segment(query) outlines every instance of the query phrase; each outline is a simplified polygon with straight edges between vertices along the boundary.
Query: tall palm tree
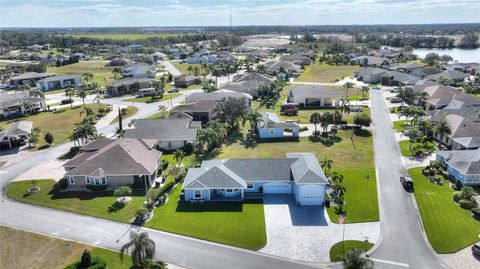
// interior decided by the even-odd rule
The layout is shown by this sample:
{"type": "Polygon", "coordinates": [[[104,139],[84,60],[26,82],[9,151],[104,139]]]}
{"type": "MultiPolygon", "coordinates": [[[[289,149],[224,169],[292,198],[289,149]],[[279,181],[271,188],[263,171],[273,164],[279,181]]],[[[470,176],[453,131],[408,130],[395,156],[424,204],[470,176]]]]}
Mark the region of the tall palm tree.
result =
{"type": "Polygon", "coordinates": [[[333,160],[332,159],[328,159],[325,155],[324,158],[321,162],[321,166],[323,167],[325,175],[326,173],[327,175],[330,169],[331,169],[333,164],[333,160]]]}
{"type": "Polygon", "coordinates": [[[27,91],[29,91],[29,95],[32,97],[41,98],[41,99],[45,99],[45,95],[44,95],[43,91],[42,91],[37,88],[31,88],[27,91]]]}
{"type": "Polygon", "coordinates": [[[336,184],[339,184],[343,181],[344,177],[344,176],[336,172],[333,172],[331,176],[332,181],[336,184]]]}
{"type": "Polygon", "coordinates": [[[130,236],[130,241],[125,244],[121,247],[120,256],[122,261],[125,253],[130,253],[132,260],[132,262],[135,268],[148,268],[149,260],[153,260],[155,253],[155,242],[149,238],[148,232],[144,232],[138,233],[134,231],[131,231],[130,236]]]}
{"type": "Polygon", "coordinates": [[[433,127],[433,131],[437,134],[440,135],[440,141],[443,141],[444,136],[446,135],[450,135],[452,131],[450,126],[446,118],[444,116],[439,122],[435,123],[433,127]]]}
{"type": "Polygon", "coordinates": [[[310,117],[310,123],[314,124],[314,135],[318,134],[317,133],[317,125],[320,124],[322,119],[321,120],[321,115],[319,113],[315,112],[316,113],[312,113],[310,117]]]}
{"type": "Polygon", "coordinates": [[[364,94],[369,92],[369,89],[371,89],[367,86],[362,86],[360,89],[362,97],[362,99],[365,99],[364,94]]]}
{"type": "Polygon", "coordinates": [[[80,85],[77,91],[77,95],[82,99],[83,105],[84,107],[85,105],[85,99],[87,96],[88,95],[86,89],[85,85],[80,85]]]}
{"type": "Polygon", "coordinates": [[[348,91],[351,89],[353,89],[354,84],[350,82],[346,82],[343,86],[343,87],[345,90],[345,97],[348,102],[348,91]]]}
{"type": "Polygon", "coordinates": [[[263,74],[266,73],[266,69],[267,70],[265,65],[261,64],[258,64],[256,67],[256,71],[259,73],[263,74]]]}
{"type": "Polygon", "coordinates": [[[262,114],[257,111],[256,111],[251,110],[246,113],[245,114],[243,118],[243,123],[244,127],[247,120],[250,124],[250,130],[255,130],[258,125],[259,124],[263,121],[262,118],[262,114]]]}
{"type": "Polygon", "coordinates": [[[74,94],[74,89],[69,87],[70,88],[65,89],[65,94],[68,98],[69,97],[71,108],[73,108],[73,102],[72,97],[74,94]]]}
{"type": "Polygon", "coordinates": [[[208,151],[210,151],[213,147],[214,145],[218,144],[219,141],[218,140],[217,133],[211,128],[203,128],[205,129],[200,129],[198,135],[198,140],[200,145],[204,145],[206,146],[208,151]]]}

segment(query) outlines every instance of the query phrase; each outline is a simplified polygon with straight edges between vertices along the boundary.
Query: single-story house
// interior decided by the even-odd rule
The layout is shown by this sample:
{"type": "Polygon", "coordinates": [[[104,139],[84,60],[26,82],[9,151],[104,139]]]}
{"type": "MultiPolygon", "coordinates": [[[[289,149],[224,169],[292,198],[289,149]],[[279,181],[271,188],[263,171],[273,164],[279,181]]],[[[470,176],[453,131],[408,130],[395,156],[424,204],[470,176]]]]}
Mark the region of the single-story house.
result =
{"type": "Polygon", "coordinates": [[[170,110],[170,115],[180,112],[190,115],[194,121],[200,121],[203,123],[210,121],[214,116],[214,112],[216,101],[212,100],[199,100],[199,101],[178,105],[174,107],[170,110]]]}
{"type": "Polygon", "coordinates": [[[444,72],[441,69],[433,67],[421,67],[423,68],[418,68],[410,71],[410,74],[417,77],[421,78],[425,78],[425,77],[444,72]]]}
{"type": "Polygon", "coordinates": [[[26,142],[30,141],[33,123],[32,121],[16,121],[11,123],[9,127],[6,131],[0,132],[0,143],[3,144],[8,145],[9,148],[11,148],[18,142],[26,142]]]}
{"type": "Polygon", "coordinates": [[[122,77],[127,78],[125,77],[136,78],[155,78],[156,74],[156,69],[152,66],[148,64],[142,63],[137,63],[130,65],[126,66],[123,70],[122,77]]]}
{"type": "Polygon", "coordinates": [[[249,72],[242,75],[236,76],[233,78],[233,82],[222,85],[219,89],[225,90],[243,93],[251,96],[255,98],[259,97],[259,91],[261,87],[272,84],[273,80],[269,77],[265,75],[259,73],[253,72],[249,72]]]}
{"type": "Polygon", "coordinates": [[[436,151],[436,160],[440,162],[446,169],[449,174],[457,181],[459,181],[464,185],[480,185],[480,148],[475,150],[462,150],[440,151],[436,151]]]}
{"type": "Polygon", "coordinates": [[[130,93],[135,93],[140,89],[147,88],[151,88],[152,86],[152,79],[148,78],[132,78],[128,77],[126,78],[122,78],[120,79],[107,84],[107,93],[110,95],[114,96],[118,96],[130,93]]]}
{"type": "Polygon", "coordinates": [[[73,86],[79,85],[83,82],[81,76],[77,75],[55,75],[57,76],[48,77],[38,81],[36,85],[38,89],[46,91],[50,90],[61,89],[73,86]]]}
{"type": "Polygon", "coordinates": [[[380,68],[370,67],[366,67],[368,68],[363,68],[354,72],[355,78],[366,83],[380,83],[382,80],[384,74],[385,74],[386,70],[380,68]]]}
{"type": "Polygon", "coordinates": [[[473,137],[461,137],[453,138],[452,150],[474,150],[480,148],[480,136],[475,136],[473,137]]]}
{"type": "Polygon", "coordinates": [[[151,140],[123,139],[103,139],[90,142],[81,148],[81,153],[77,155],[63,165],[66,171],[64,177],[68,183],[68,191],[88,190],[92,186],[105,186],[104,189],[113,189],[118,186],[126,185],[130,185],[137,188],[145,188],[145,186],[151,186],[157,176],[157,169],[162,153],[154,149],[155,141],[151,140]]]}
{"type": "Polygon", "coordinates": [[[264,64],[267,68],[267,72],[269,75],[276,76],[279,78],[285,78],[286,76],[291,77],[297,77],[301,72],[302,67],[300,65],[287,61],[280,60],[278,61],[271,61],[264,64]]]}
{"type": "Polygon", "coordinates": [[[349,59],[350,64],[356,65],[367,66],[379,66],[386,60],[383,58],[379,58],[381,57],[363,55],[363,56],[354,57],[349,59]]]}
{"type": "Polygon", "coordinates": [[[321,167],[313,153],[287,153],[287,158],[270,159],[266,158],[248,159],[225,159],[204,161],[200,168],[193,168],[189,169],[183,185],[184,199],[190,202],[224,200],[242,200],[252,195],[256,196],[266,194],[289,194],[293,195],[297,204],[302,205],[323,205],[326,185],[328,181],[321,167]]]}
{"type": "Polygon", "coordinates": [[[23,91],[11,93],[4,91],[0,91],[0,118],[5,118],[19,116],[42,111],[46,110],[47,108],[44,98],[30,96],[29,92],[23,91]]]}
{"type": "Polygon", "coordinates": [[[167,57],[168,56],[164,53],[160,52],[155,52],[150,55],[152,58],[152,59],[154,62],[161,61],[165,60],[167,57]]]}
{"type": "Polygon", "coordinates": [[[294,137],[298,137],[299,135],[300,125],[292,121],[281,121],[276,113],[265,112],[261,113],[262,117],[260,122],[257,127],[257,130],[261,139],[275,138],[294,137]],[[290,135],[285,136],[285,129],[291,129],[290,135]]]}
{"type": "Polygon", "coordinates": [[[309,65],[312,63],[312,59],[309,57],[304,55],[298,54],[293,54],[289,55],[283,55],[278,59],[284,61],[288,61],[302,66],[309,65]]]}
{"type": "Polygon", "coordinates": [[[361,80],[366,83],[380,83],[383,85],[413,85],[421,79],[417,77],[406,73],[395,71],[390,71],[378,68],[369,67],[358,70],[354,72],[355,76],[358,80],[361,80]]]}
{"type": "Polygon", "coordinates": [[[433,122],[437,122],[443,118],[447,120],[451,130],[451,134],[442,136],[439,134],[434,132],[433,137],[438,141],[448,147],[451,147],[453,144],[453,139],[460,137],[465,137],[478,136],[480,133],[480,121],[472,116],[467,116],[459,114],[451,114],[444,111],[440,110],[437,112],[445,112],[443,113],[438,113],[429,119],[433,122]]]}
{"type": "Polygon", "coordinates": [[[40,80],[54,75],[55,74],[47,73],[27,72],[13,77],[9,79],[10,86],[17,88],[27,82],[30,86],[34,87],[36,86],[36,82],[40,80]]]}
{"type": "Polygon", "coordinates": [[[186,102],[187,104],[203,100],[211,100],[217,102],[228,99],[229,98],[240,99],[244,99],[245,101],[245,105],[246,109],[251,107],[251,102],[254,98],[249,94],[239,92],[227,90],[218,90],[213,92],[207,93],[194,93],[189,95],[184,98],[186,98],[186,102]]]}
{"type": "Polygon", "coordinates": [[[409,74],[413,71],[419,69],[424,68],[424,66],[423,64],[413,63],[402,63],[404,64],[399,64],[391,66],[389,69],[391,70],[395,70],[403,72],[409,74]]]}
{"type": "Polygon", "coordinates": [[[425,79],[433,80],[438,82],[441,78],[448,79],[453,81],[453,84],[457,84],[464,81],[468,76],[469,78],[469,74],[455,70],[447,70],[443,72],[431,75],[425,77],[425,79]]]}
{"type": "Polygon", "coordinates": [[[310,107],[332,107],[339,106],[342,95],[342,88],[339,86],[313,85],[303,85],[299,86],[295,86],[291,88],[288,94],[288,103],[296,103],[301,106],[310,107]]]}
{"type": "Polygon", "coordinates": [[[193,75],[183,74],[185,75],[181,75],[174,78],[174,84],[176,87],[180,87],[184,88],[188,87],[192,85],[199,84],[201,80],[200,79],[199,77],[193,75]]]}
{"type": "Polygon", "coordinates": [[[142,119],[138,120],[134,123],[135,128],[125,130],[124,138],[143,139],[152,140],[156,141],[156,144],[159,149],[172,150],[183,148],[188,143],[195,145],[197,141],[198,130],[201,129],[201,121],[194,121],[190,119],[183,119],[173,118],[171,119],[142,119]]]}

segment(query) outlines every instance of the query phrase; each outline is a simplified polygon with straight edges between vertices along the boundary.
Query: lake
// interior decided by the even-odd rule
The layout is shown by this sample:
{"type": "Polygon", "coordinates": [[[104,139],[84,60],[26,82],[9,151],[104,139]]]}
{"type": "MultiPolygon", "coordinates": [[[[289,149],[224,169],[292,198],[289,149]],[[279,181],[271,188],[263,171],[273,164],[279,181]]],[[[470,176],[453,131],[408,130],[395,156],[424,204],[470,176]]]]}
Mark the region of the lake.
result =
{"type": "Polygon", "coordinates": [[[455,60],[459,62],[467,63],[472,62],[480,62],[480,48],[472,49],[462,49],[458,48],[448,49],[439,49],[435,48],[429,49],[424,48],[420,48],[418,49],[414,49],[413,52],[415,54],[419,57],[424,58],[427,53],[433,52],[437,53],[440,55],[445,55],[443,54],[449,55],[455,60]]]}

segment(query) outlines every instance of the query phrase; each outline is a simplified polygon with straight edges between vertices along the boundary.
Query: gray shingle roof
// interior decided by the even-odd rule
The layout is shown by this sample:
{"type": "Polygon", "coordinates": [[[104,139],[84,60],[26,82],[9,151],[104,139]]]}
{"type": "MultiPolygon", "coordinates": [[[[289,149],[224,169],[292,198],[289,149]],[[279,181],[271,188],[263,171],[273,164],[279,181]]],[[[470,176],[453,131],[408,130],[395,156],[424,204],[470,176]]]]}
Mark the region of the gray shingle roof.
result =
{"type": "Polygon", "coordinates": [[[465,147],[470,148],[476,148],[480,147],[480,136],[475,136],[477,137],[458,137],[453,139],[455,142],[465,147]]]}
{"type": "Polygon", "coordinates": [[[263,112],[261,113],[262,117],[262,121],[259,124],[259,128],[297,128],[301,127],[296,123],[291,121],[281,121],[278,117],[276,113],[267,112],[263,112]]]}
{"type": "Polygon", "coordinates": [[[315,183],[329,183],[321,167],[313,153],[287,153],[287,158],[298,158],[292,165],[291,170],[292,168],[292,173],[296,183],[300,184],[315,183]]]}
{"type": "Polygon", "coordinates": [[[160,141],[192,141],[196,140],[198,128],[191,128],[192,121],[187,119],[159,119],[155,120],[151,119],[142,119],[136,121],[134,129],[126,129],[124,136],[126,138],[149,139],[154,139],[160,141]]]}
{"type": "Polygon", "coordinates": [[[207,112],[211,113],[214,110],[216,102],[213,100],[200,100],[198,101],[173,107],[170,111],[172,113],[181,112],[190,113],[207,112]]]}
{"type": "Polygon", "coordinates": [[[0,91],[0,108],[6,107],[10,107],[14,106],[21,105],[25,102],[30,102],[34,103],[44,101],[40,98],[36,97],[31,97],[28,91],[22,91],[13,93],[9,93],[4,91],[0,91]]]}
{"type": "Polygon", "coordinates": [[[290,90],[290,94],[295,97],[306,98],[320,98],[328,96],[342,96],[342,87],[338,86],[315,85],[304,85],[300,86],[295,86],[290,90]]]}
{"type": "Polygon", "coordinates": [[[440,79],[442,77],[450,79],[458,80],[467,78],[469,75],[463,72],[462,72],[455,70],[446,70],[448,71],[444,71],[444,72],[426,76],[425,78],[428,79],[436,81],[440,79]]]}

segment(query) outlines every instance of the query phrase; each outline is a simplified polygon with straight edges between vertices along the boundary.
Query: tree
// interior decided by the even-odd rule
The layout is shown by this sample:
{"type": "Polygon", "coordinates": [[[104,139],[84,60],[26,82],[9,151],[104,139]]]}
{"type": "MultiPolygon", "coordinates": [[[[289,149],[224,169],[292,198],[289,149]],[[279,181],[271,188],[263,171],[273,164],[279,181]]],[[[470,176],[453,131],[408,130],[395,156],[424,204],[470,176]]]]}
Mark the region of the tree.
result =
{"type": "Polygon", "coordinates": [[[155,253],[155,242],[149,238],[148,232],[144,232],[138,233],[134,231],[131,231],[130,236],[130,241],[123,245],[120,250],[120,256],[122,261],[125,253],[130,253],[134,267],[139,268],[147,268],[149,260],[153,260],[155,253]]]}
{"type": "Polygon", "coordinates": [[[334,123],[334,114],[331,112],[326,112],[322,114],[321,115],[320,120],[320,124],[323,129],[323,132],[327,132],[328,128],[329,125],[334,123]]]}
{"type": "Polygon", "coordinates": [[[461,40],[459,46],[462,47],[474,48],[478,47],[479,43],[478,45],[479,37],[474,33],[469,33],[465,35],[464,35],[461,40]]]}
{"type": "Polygon", "coordinates": [[[433,127],[433,131],[438,135],[440,135],[440,141],[443,141],[444,136],[446,135],[450,135],[452,131],[450,126],[446,118],[444,117],[438,122],[434,123],[433,127]]]}
{"type": "Polygon", "coordinates": [[[321,113],[315,112],[311,114],[310,119],[310,123],[313,124],[314,124],[314,135],[317,135],[317,125],[321,123],[322,119],[322,118],[320,114],[321,113]]]}
{"type": "Polygon", "coordinates": [[[256,71],[259,73],[263,74],[266,73],[267,69],[265,65],[261,64],[258,64],[256,67],[256,71]]]}
{"type": "Polygon", "coordinates": [[[353,121],[355,125],[364,126],[370,126],[370,125],[372,121],[369,115],[365,114],[362,114],[358,115],[358,114],[354,116],[353,121]]]}
{"type": "Polygon", "coordinates": [[[363,101],[365,99],[364,94],[369,92],[370,88],[367,86],[362,86],[360,89],[363,101]]]}
{"type": "Polygon", "coordinates": [[[176,150],[174,154],[174,159],[178,162],[176,163],[181,163],[184,157],[184,154],[182,150],[176,150]]]}
{"type": "Polygon", "coordinates": [[[333,160],[332,159],[328,159],[325,155],[324,158],[321,162],[321,165],[323,169],[325,174],[328,174],[329,170],[331,169],[333,164],[333,160]]]}
{"type": "Polygon", "coordinates": [[[223,99],[217,103],[213,111],[214,119],[218,120],[222,123],[227,123],[230,127],[234,128],[238,128],[238,120],[244,115],[246,110],[245,103],[244,99],[240,98],[233,98],[229,97],[228,99],[223,99]]]}
{"type": "Polygon", "coordinates": [[[343,267],[345,269],[369,269],[374,267],[373,262],[370,260],[361,256],[362,252],[363,251],[354,248],[351,250],[346,252],[344,258],[342,259],[343,267]]]}
{"type": "Polygon", "coordinates": [[[71,108],[73,108],[73,102],[72,97],[74,94],[74,89],[69,87],[70,88],[65,89],[65,94],[68,98],[69,96],[70,104],[71,108]]]}
{"type": "Polygon", "coordinates": [[[89,251],[85,249],[81,257],[79,266],[82,268],[88,268],[92,263],[93,262],[92,257],[89,251]]]}
{"type": "Polygon", "coordinates": [[[345,90],[345,98],[348,102],[348,91],[353,88],[354,84],[350,82],[346,82],[343,86],[343,87],[345,90]]]}
{"type": "Polygon", "coordinates": [[[132,195],[132,191],[131,187],[127,186],[120,186],[116,188],[115,188],[113,193],[116,197],[120,197],[123,199],[121,199],[122,201],[126,199],[125,198],[126,196],[130,196],[132,195]]]}
{"type": "Polygon", "coordinates": [[[114,74],[114,79],[117,80],[119,75],[121,75],[123,72],[122,68],[118,67],[116,67],[112,70],[113,76],[114,74]]]}
{"type": "Polygon", "coordinates": [[[30,136],[29,143],[32,143],[34,147],[35,146],[39,139],[40,133],[41,131],[42,130],[37,127],[34,127],[32,131],[30,136]]]}
{"type": "Polygon", "coordinates": [[[437,65],[438,61],[440,61],[440,57],[439,54],[431,52],[432,53],[429,53],[425,56],[424,61],[429,67],[437,65]]]}
{"type": "Polygon", "coordinates": [[[244,127],[247,120],[250,124],[250,130],[252,131],[256,130],[257,127],[262,121],[263,123],[262,114],[257,111],[249,110],[244,115],[243,119],[243,123],[244,127]]]}
{"type": "Polygon", "coordinates": [[[27,91],[29,92],[29,96],[38,98],[45,99],[44,92],[37,88],[31,88],[27,91]]]}
{"type": "Polygon", "coordinates": [[[83,105],[84,107],[85,105],[85,99],[87,96],[86,86],[84,85],[80,85],[78,90],[77,91],[77,95],[82,99],[83,105]]]}
{"type": "Polygon", "coordinates": [[[54,141],[54,137],[51,133],[47,132],[44,137],[45,142],[50,146],[53,142],[54,141]]]}
{"type": "Polygon", "coordinates": [[[96,114],[94,112],[90,107],[84,106],[82,110],[79,114],[80,114],[81,117],[84,113],[85,114],[85,118],[84,121],[85,121],[90,117],[96,114]]]}

